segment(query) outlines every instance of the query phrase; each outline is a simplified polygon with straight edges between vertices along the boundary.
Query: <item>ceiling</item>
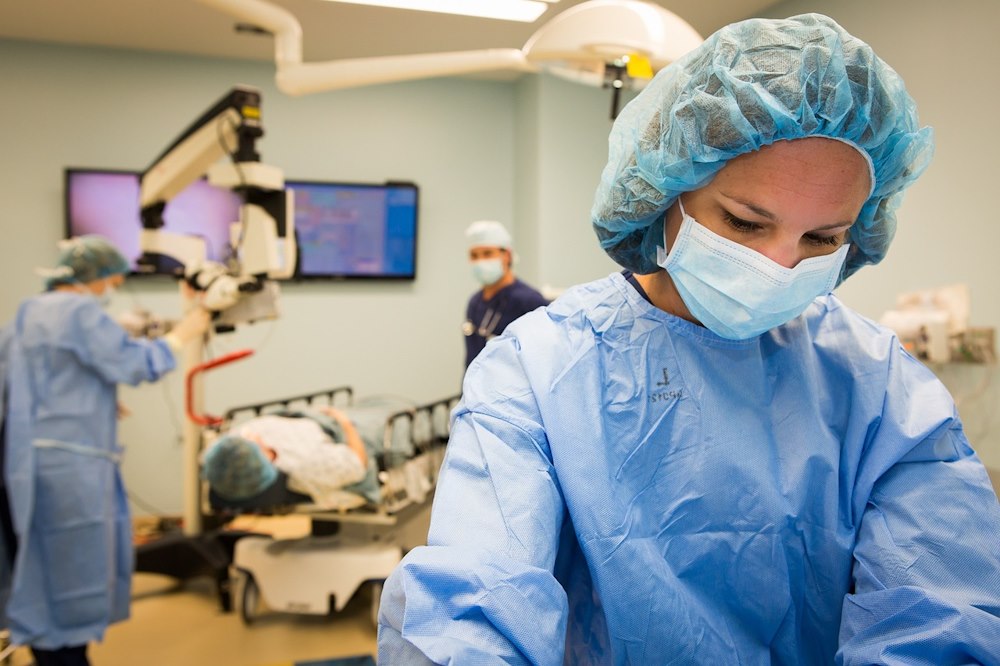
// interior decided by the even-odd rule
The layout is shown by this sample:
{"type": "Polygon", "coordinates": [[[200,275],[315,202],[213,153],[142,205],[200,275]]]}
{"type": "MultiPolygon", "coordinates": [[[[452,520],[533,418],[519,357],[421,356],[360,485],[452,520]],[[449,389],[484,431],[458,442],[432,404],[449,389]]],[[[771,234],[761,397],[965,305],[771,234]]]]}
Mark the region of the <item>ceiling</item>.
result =
{"type": "MultiPolygon", "coordinates": [[[[273,41],[269,36],[239,33],[234,29],[235,19],[195,0],[9,0],[0,3],[0,38],[5,38],[269,61],[274,59],[273,41]]],[[[269,0],[289,10],[300,22],[303,33],[303,61],[310,62],[360,57],[500,48],[520,48],[543,23],[582,0],[559,0],[532,24],[446,15],[427,12],[370,7],[319,0],[269,0]]],[[[657,0],[660,5],[679,15],[704,36],[729,22],[752,16],[779,0],[657,0]]]]}

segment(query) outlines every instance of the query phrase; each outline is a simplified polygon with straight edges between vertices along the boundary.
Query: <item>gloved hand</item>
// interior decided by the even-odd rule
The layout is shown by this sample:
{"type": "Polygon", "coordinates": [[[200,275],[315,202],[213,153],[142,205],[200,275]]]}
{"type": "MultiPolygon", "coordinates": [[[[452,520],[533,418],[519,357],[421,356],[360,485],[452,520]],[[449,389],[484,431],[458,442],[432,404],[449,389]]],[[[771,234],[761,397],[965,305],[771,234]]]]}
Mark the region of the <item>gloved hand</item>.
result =
{"type": "Polygon", "coordinates": [[[208,329],[213,315],[206,308],[199,306],[195,306],[185,314],[182,318],[164,338],[176,352],[183,347],[190,341],[204,334],[208,329]]]}

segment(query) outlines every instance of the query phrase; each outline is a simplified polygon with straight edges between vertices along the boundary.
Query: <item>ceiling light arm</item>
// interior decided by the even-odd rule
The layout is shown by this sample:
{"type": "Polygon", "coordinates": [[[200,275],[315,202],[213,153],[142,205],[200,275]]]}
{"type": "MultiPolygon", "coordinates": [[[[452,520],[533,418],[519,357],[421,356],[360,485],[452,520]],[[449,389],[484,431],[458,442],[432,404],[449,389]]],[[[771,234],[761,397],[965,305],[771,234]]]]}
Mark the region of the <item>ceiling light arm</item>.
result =
{"type": "Polygon", "coordinates": [[[278,88],[287,94],[298,95],[331,90],[436,77],[494,71],[514,71],[534,72],[538,69],[527,61],[522,51],[518,49],[491,49],[489,50],[359,58],[315,63],[306,63],[292,67],[279,67],[276,78],[278,88]]]}
{"type": "Polygon", "coordinates": [[[281,91],[290,95],[299,95],[330,90],[443,76],[503,70],[534,72],[537,68],[529,63],[521,49],[499,49],[350,59],[313,63],[302,63],[302,28],[296,17],[283,8],[262,0],[198,0],[242,21],[258,26],[273,34],[275,40],[276,84],[281,91]]]}

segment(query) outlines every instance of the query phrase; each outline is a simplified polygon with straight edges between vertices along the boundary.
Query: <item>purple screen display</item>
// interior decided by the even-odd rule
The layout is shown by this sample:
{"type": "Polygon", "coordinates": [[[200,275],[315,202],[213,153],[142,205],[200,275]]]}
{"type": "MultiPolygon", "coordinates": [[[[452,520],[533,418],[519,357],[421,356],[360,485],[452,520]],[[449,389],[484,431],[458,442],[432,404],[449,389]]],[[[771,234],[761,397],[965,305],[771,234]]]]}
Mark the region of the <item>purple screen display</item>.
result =
{"type": "MultiPolygon", "coordinates": [[[[99,234],[113,242],[132,263],[133,269],[140,254],[139,240],[142,227],[139,206],[139,175],[135,173],[86,170],[66,170],[66,206],[68,235],[99,234]]],[[[199,236],[205,239],[209,259],[220,261],[226,257],[230,225],[239,219],[240,199],[235,193],[212,186],[206,180],[197,180],[170,201],[164,211],[164,230],[174,233],[199,236]]]]}

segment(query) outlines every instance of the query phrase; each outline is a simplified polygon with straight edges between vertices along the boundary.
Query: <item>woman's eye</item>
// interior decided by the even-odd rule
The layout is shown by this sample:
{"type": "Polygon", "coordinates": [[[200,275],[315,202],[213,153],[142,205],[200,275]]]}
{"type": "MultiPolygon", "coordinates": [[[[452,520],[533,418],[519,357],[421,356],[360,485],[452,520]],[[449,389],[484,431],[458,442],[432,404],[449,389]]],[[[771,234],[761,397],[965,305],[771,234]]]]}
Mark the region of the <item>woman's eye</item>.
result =
{"type": "Polygon", "coordinates": [[[813,234],[806,234],[804,237],[809,244],[816,246],[826,246],[839,247],[842,243],[842,236],[838,234],[831,236],[824,236],[813,234]]]}
{"type": "Polygon", "coordinates": [[[728,212],[724,212],[724,217],[728,225],[735,230],[743,233],[756,231],[760,229],[761,225],[739,218],[728,212]]]}

